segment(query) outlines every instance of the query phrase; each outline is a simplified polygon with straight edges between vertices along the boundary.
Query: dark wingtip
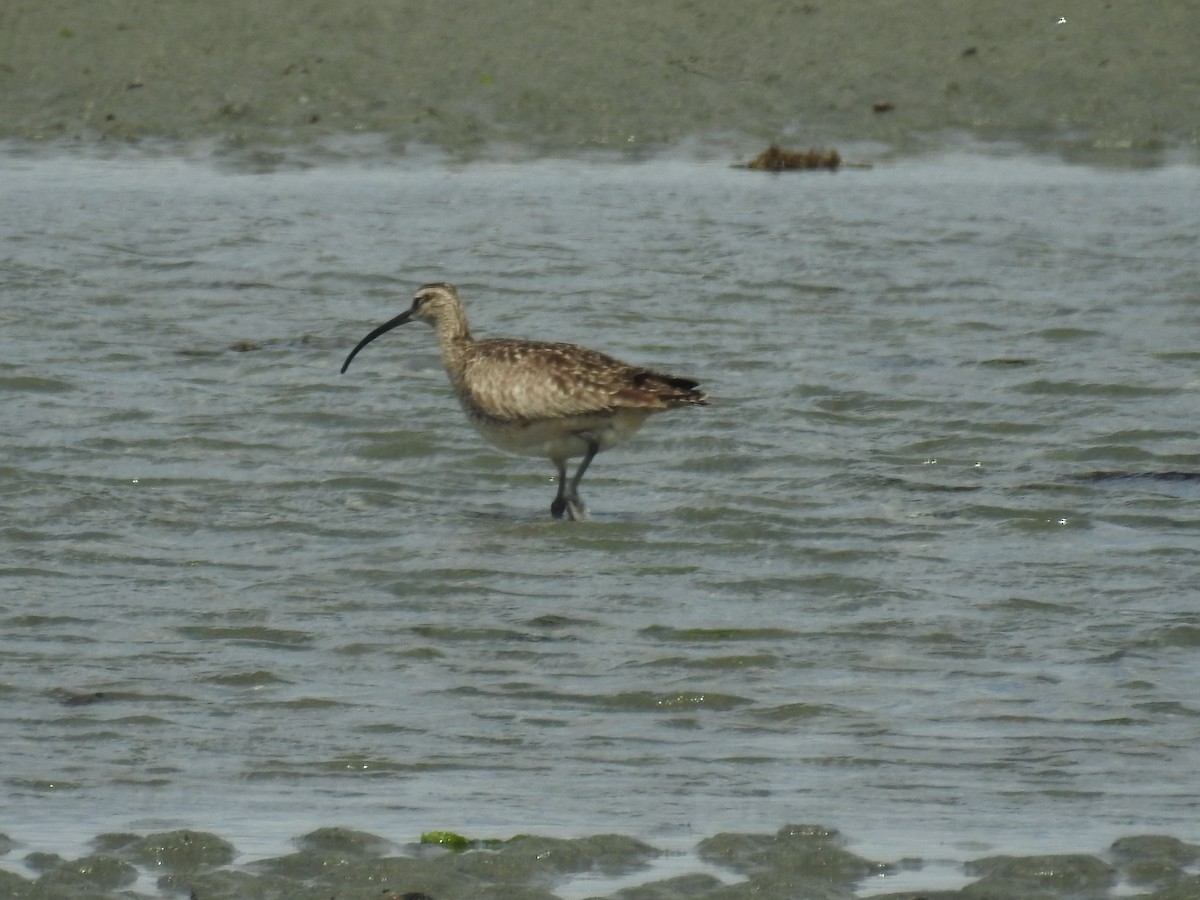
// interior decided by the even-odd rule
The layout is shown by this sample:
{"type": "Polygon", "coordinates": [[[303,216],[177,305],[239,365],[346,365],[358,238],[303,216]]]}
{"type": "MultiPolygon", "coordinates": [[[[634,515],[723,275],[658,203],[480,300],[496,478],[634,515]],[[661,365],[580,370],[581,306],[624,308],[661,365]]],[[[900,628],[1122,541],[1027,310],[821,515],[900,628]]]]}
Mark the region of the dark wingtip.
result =
{"type": "Polygon", "coordinates": [[[708,405],[708,394],[699,388],[699,382],[693,379],[676,376],[669,376],[665,379],[669,385],[685,393],[684,401],[696,405],[708,405]]]}
{"type": "Polygon", "coordinates": [[[633,373],[632,380],[637,387],[657,390],[660,399],[672,405],[708,405],[708,394],[699,388],[699,382],[694,379],[647,370],[641,370],[633,373]],[[664,386],[670,390],[663,390],[664,386]]]}

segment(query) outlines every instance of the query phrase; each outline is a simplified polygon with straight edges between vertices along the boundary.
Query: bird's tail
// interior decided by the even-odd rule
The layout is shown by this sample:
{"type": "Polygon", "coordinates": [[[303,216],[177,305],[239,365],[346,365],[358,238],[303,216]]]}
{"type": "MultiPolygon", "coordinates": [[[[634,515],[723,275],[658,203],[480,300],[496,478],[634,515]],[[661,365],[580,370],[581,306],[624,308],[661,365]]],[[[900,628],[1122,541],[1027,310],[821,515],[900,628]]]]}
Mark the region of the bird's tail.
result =
{"type": "Polygon", "coordinates": [[[637,373],[634,377],[635,383],[644,390],[654,393],[661,402],[667,406],[694,405],[708,405],[708,394],[699,388],[699,381],[687,378],[645,370],[637,373]]]}

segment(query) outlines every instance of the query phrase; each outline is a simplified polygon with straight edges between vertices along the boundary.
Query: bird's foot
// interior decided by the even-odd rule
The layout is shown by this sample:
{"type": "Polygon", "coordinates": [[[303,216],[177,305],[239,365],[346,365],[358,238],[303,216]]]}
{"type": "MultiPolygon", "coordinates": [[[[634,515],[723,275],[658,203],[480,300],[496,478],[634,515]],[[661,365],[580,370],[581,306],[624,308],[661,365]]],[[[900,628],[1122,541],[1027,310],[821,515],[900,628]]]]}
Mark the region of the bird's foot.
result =
{"type": "Polygon", "coordinates": [[[585,507],[581,499],[576,497],[567,499],[566,504],[566,509],[568,520],[573,521],[588,521],[588,517],[585,507]]]}
{"type": "Polygon", "coordinates": [[[557,519],[565,518],[569,521],[588,521],[585,505],[579,497],[556,497],[551,506],[551,515],[557,519]]]}

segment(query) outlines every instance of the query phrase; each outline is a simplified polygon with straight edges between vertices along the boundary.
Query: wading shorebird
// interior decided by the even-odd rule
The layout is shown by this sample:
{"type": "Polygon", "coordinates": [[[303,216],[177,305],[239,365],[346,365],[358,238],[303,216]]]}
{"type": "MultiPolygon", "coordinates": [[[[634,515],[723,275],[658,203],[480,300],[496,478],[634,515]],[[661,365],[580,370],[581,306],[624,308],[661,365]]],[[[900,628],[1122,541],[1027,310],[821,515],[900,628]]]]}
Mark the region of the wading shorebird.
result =
{"type": "Polygon", "coordinates": [[[558,489],[550,511],[555,518],[586,519],[585,507],[577,492],[581,479],[596,455],[635,433],[650,415],[679,406],[707,405],[707,396],[694,380],[632,366],[597,351],[573,344],[497,338],[477,340],[472,336],[457,289],[449,283],[431,283],[417,290],[410,308],[367,334],[348,355],[340,371],[344,374],[355,356],[369,343],[392,329],[415,320],[430,324],[437,332],[443,363],[454,390],[471,424],[493,445],[512,454],[548,458],[558,469],[558,489]],[[583,457],[573,477],[567,479],[567,459],[583,457]]]}

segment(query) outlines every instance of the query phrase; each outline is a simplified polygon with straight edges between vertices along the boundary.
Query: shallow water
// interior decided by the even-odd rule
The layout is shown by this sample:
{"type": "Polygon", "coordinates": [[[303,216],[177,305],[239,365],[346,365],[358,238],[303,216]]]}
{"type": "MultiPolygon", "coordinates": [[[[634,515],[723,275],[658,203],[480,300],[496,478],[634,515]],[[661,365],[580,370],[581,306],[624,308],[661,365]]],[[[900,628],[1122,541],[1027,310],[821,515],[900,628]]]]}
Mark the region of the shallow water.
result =
{"type": "Polygon", "coordinates": [[[770,176],[689,159],[448,164],[424,158],[253,175],[180,159],[8,156],[1,161],[0,262],[3,591],[0,595],[0,757],[9,835],[23,849],[78,855],[99,832],[210,829],[250,858],[284,851],[294,836],[326,824],[365,829],[401,842],[438,828],[484,837],[618,833],[683,852],[716,832],[772,832],[787,822],[822,822],[871,859],[923,858],[934,869],[997,853],[1097,853],[1119,836],[1149,832],[1200,841],[1200,605],[1200,489],[1196,168],[1102,171],[1025,157],[952,155],[829,173],[770,176]],[[656,418],[630,443],[600,456],[582,485],[594,522],[551,521],[552,468],[543,461],[502,457],[481,442],[455,408],[428,329],[410,325],[371,345],[343,377],[337,367],[362,334],[405,307],[415,286],[444,278],[460,285],[477,333],[574,340],[704,381],[714,405],[656,418]]]}

